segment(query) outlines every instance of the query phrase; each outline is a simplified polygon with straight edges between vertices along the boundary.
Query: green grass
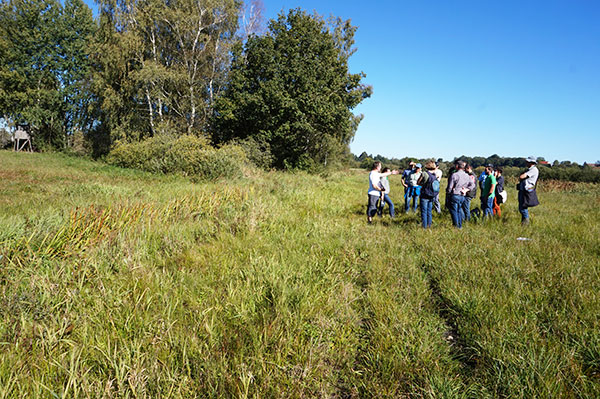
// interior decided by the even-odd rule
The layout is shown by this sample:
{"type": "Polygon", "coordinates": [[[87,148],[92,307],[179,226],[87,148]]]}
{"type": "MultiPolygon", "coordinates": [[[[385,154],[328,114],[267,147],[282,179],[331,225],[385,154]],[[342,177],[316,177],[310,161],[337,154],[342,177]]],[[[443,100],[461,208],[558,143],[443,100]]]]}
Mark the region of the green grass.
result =
{"type": "MultiPolygon", "coordinates": [[[[253,177],[203,184],[178,177],[153,175],[54,154],[0,153],[0,398],[41,397],[139,398],[144,397],[296,397],[557,398],[592,398],[600,396],[600,186],[580,183],[566,192],[561,184],[540,183],[540,206],[532,210],[532,226],[521,228],[514,189],[500,219],[453,229],[448,214],[434,215],[433,230],[420,229],[416,215],[377,219],[367,226],[365,215],[367,173],[356,171],[321,176],[257,172],[253,177]]],[[[400,184],[392,176],[392,199],[402,207],[400,184]]]]}

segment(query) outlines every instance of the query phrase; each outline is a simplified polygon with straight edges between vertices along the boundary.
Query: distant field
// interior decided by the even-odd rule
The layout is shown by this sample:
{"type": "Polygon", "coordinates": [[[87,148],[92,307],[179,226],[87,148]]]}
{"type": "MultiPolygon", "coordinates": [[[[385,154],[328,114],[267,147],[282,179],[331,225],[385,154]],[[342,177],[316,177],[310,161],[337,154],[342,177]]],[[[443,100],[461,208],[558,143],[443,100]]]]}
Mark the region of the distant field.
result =
{"type": "MultiPolygon", "coordinates": [[[[372,397],[483,398],[600,398],[600,185],[541,182],[539,207],[532,210],[532,226],[521,228],[512,183],[502,219],[453,229],[448,214],[435,215],[432,230],[421,230],[416,214],[365,224],[367,173],[355,170],[324,176],[263,172],[243,179],[202,184],[179,177],[157,176],[60,155],[0,152],[0,398],[42,397],[141,398],[145,397],[336,398],[372,397]]],[[[393,201],[402,208],[399,179],[391,176],[393,201]]]]}

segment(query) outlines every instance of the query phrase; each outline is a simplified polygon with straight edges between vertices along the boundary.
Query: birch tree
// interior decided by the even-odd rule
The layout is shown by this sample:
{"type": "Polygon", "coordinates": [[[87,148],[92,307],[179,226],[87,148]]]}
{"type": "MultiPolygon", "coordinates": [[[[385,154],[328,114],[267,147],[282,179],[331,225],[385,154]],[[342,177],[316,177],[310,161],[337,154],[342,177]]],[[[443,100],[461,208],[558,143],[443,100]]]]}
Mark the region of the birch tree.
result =
{"type": "MultiPolygon", "coordinates": [[[[240,4],[234,0],[127,0],[117,3],[112,0],[102,0],[102,12],[107,14],[102,23],[112,25],[105,28],[110,34],[98,43],[99,48],[112,47],[121,47],[119,53],[128,55],[120,62],[121,74],[129,82],[121,87],[132,91],[121,95],[111,92],[112,83],[110,78],[114,64],[103,62],[103,58],[113,57],[102,50],[97,53],[101,66],[98,76],[100,95],[107,99],[115,94],[119,98],[128,97],[133,104],[127,107],[130,112],[137,112],[142,119],[121,117],[117,125],[113,124],[117,132],[116,138],[140,139],[147,135],[166,134],[200,134],[205,128],[215,94],[223,84],[222,76],[226,73],[230,44],[234,41],[240,4]],[[126,133],[127,128],[140,134],[126,133]],[[134,122],[129,126],[125,126],[128,121],[134,122]]],[[[104,110],[108,118],[119,111],[107,106],[104,110]]]]}

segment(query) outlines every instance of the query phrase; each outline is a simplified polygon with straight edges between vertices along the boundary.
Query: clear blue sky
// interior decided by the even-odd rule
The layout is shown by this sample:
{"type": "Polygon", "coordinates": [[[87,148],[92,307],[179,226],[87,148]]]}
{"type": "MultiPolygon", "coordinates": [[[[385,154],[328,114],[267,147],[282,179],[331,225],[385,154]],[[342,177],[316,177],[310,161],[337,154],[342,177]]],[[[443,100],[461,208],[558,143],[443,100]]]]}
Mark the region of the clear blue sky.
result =
{"type": "Polygon", "coordinates": [[[333,15],[351,20],[358,28],[355,38],[358,51],[350,59],[351,72],[364,71],[367,75],[364,82],[373,86],[375,93],[354,111],[365,116],[350,147],[355,154],[364,152],[392,157],[441,157],[448,160],[461,155],[476,156],[542,156],[549,160],[569,160],[581,163],[600,160],[600,0],[451,1],[279,0],[263,0],[266,18],[273,18],[281,11],[297,7],[326,16],[333,15]]]}
{"type": "Polygon", "coordinates": [[[600,159],[600,1],[438,1],[264,0],[267,17],[274,17],[280,10],[298,7],[327,16],[331,14],[350,20],[359,28],[355,36],[357,50],[350,62],[352,72],[364,71],[367,75],[365,82],[374,86],[374,95],[355,110],[365,116],[350,147],[355,154],[364,152],[392,157],[414,156],[450,159],[461,155],[542,156],[549,160],[595,161],[600,159]]]}

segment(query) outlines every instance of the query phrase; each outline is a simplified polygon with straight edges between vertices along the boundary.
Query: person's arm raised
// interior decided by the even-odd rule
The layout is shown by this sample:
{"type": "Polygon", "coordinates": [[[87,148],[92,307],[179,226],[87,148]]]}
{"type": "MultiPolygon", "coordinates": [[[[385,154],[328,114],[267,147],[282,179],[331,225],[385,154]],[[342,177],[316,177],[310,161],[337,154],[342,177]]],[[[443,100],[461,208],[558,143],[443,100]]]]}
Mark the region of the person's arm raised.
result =
{"type": "Polygon", "coordinates": [[[391,175],[395,175],[399,174],[399,171],[397,170],[394,170],[387,172],[379,174],[383,177],[386,177],[391,175]]]}

